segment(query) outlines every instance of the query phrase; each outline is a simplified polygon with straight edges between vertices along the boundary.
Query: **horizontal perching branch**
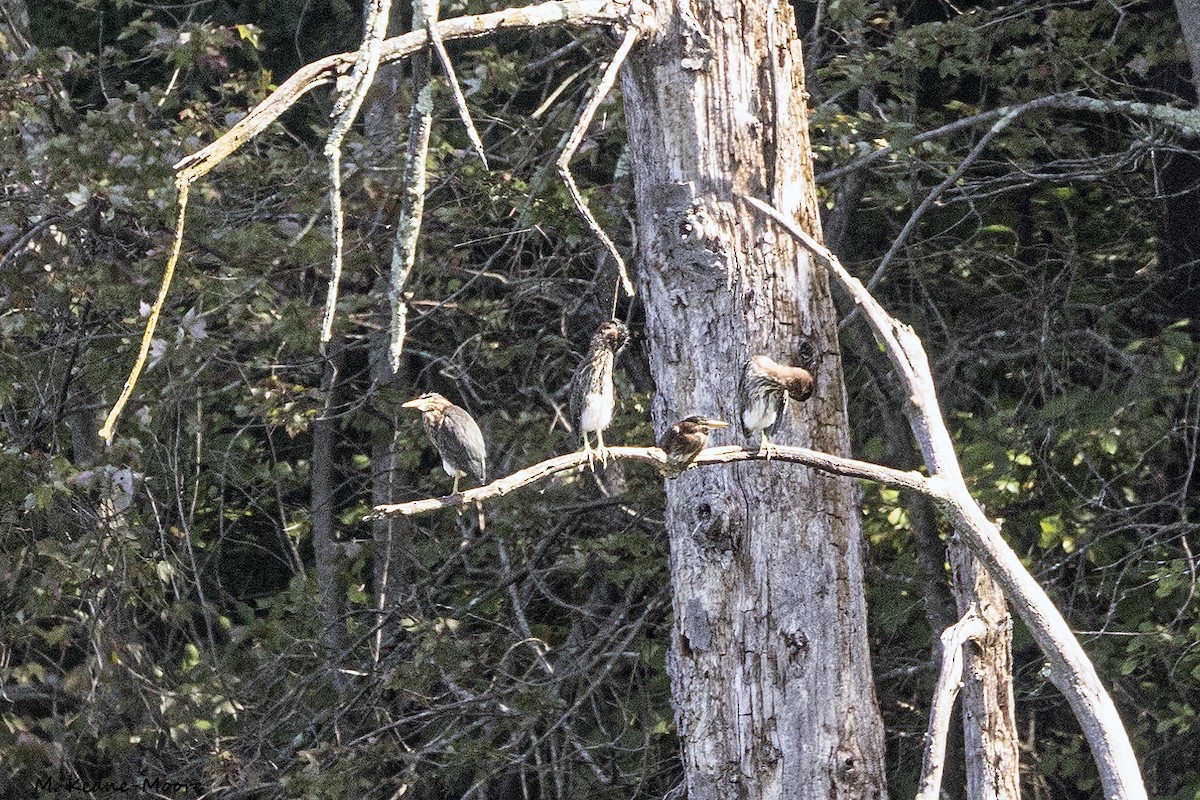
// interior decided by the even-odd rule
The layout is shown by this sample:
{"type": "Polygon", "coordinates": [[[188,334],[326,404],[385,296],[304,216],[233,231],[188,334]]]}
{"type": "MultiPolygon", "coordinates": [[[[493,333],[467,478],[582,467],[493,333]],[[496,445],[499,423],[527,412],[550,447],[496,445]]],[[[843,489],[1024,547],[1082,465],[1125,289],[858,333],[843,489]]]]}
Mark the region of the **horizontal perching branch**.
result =
{"type": "MultiPolygon", "coordinates": [[[[352,68],[358,56],[356,51],[331,55],[305,65],[296,71],[269,96],[217,140],[174,165],[178,178],[190,182],[204,175],[227,157],[264,130],[309,91],[332,82],[352,68]]],[[[501,29],[521,29],[552,25],[574,27],[609,26],[629,20],[636,9],[636,3],[617,0],[561,0],[526,7],[506,9],[492,13],[446,19],[435,24],[436,34],[442,40],[480,37],[501,29]]],[[[397,61],[419,50],[428,43],[428,31],[422,29],[384,40],[379,53],[379,65],[397,61]]]]}
{"type": "MultiPolygon", "coordinates": [[[[590,459],[587,453],[580,451],[548,459],[477,488],[446,496],[377,506],[366,520],[399,515],[414,516],[449,507],[461,507],[503,496],[552,475],[586,465],[590,459]]],[[[769,460],[804,465],[832,475],[871,480],[893,487],[914,490],[936,497],[941,495],[938,483],[915,471],[902,471],[867,462],[832,455],[804,448],[771,444],[769,460]]],[[[756,460],[767,460],[767,452],[738,446],[722,446],[703,449],[689,468],[756,460]]],[[[666,470],[665,452],[656,447],[620,447],[607,448],[607,457],[646,462],[666,470]]]]}

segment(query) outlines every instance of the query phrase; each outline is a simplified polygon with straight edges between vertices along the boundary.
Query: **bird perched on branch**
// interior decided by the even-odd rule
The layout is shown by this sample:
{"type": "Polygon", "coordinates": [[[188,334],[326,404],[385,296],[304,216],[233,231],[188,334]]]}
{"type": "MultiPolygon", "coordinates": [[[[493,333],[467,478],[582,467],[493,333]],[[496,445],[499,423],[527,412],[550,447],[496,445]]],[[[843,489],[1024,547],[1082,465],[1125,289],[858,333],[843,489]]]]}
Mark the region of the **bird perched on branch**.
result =
{"type": "Polygon", "coordinates": [[[742,422],[747,435],[760,434],[760,451],[764,451],[770,456],[769,434],[774,432],[786,408],[788,399],[803,401],[812,396],[814,380],[812,375],[807,369],[781,364],[766,356],[756,355],[745,361],[739,389],[742,402],[742,422]]]}
{"type": "Polygon", "coordinates": [[[427,434],[441,456],[444,470],[455,480],[452,493],[457,494],[460,477],[470,476],[482,484],[486,479],[486,445],[479,426],[469,413],[437,393],[426,393],[403,404],[403,407],[415,408],[422,412],[422,422],[427,434]]]}
{"type": "Polygon", "coordinates": [[[572,422],[582,439],[583,449],[591,463],[598,456],[605,464],[607,453],[603,439],[603,432],[611,422],[616,406],[613,378],[613,370],[616,357],[629,341],[628,328],[620,321],[612,320],[601,324],[593,336],[587,353],[574,373],[570,393],[570,410],[572,422]],[[589,433],[596,433],[597,446],[593,450],[589,438],[589,433]]]}
{"type": "Polygon", "coordinates": [[[662,436],[658,442],[658,447],[663,450],[667,457],[667,462],[672,477],[676,477],[683,472],[707,445],[709,433],[712,429],[727,427],[728,423],[722,420],[692,415],[674,424],[662,436]]]}

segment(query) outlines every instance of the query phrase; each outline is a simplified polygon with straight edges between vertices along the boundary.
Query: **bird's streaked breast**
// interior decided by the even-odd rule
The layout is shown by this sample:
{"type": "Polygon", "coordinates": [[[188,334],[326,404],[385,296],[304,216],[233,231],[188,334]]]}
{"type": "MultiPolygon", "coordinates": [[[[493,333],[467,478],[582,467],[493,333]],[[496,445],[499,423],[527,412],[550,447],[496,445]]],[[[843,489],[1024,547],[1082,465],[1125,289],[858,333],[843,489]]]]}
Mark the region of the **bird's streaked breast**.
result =
{"type": "Polygon", "coordinates": [[[580,427],[582,431],[593,432],[606,429],[610,423],[614,412],[614,397],[611,383],[609,383],[601,393],[591,392],[585,395],[582,410],[580,416],[580,427]]]}
{"type": "Polygon", "coordinates": [[[778,415],[778,403],[764,402],[757,400],[753,400],[744,408],[742,416],[743,425],[747,431],[761,431],[771,428],[776,422],[778,415]]]}

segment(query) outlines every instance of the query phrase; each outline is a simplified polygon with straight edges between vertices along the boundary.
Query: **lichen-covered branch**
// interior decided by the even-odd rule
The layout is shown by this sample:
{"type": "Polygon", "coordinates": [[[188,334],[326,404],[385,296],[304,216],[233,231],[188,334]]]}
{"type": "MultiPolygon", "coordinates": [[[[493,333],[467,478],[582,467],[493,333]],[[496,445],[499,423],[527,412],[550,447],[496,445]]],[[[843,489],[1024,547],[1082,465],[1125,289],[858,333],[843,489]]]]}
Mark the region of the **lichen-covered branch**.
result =
{"type": "MultiPolygon", "coordinates": [[[[417,245],[422,223],[426,186],[428,149],[432,124],[432,85],[430,81],[430,59],[427,51],[413,54],[411,76],[414,101],[410,114],[409,135],[405,159],[401,202],[392,246],[389,286],[390,323],[389,330],[389,359],[392,374],[399,372],[407,328],[408,307],[404,295],[409,276],[415,263],[417,245]]],[[[438,3],[414,0],[414,29],[419,25],[432,35],[437,26],[438,3]]]]}
{"type": "Polygon", "coordinates": [[[331,214],[331,275],[328,288],[320,339],[323,347],[331,338],[343,265],[344,233],[344,219],[341,194],[341,159],[343,142],[355,120],[375,75],[388,26],[391,0],[370,0],[362,43],[345,87],[338,85],[340,94],[335,103],[334,112],[337,118],[327,138],[324,150],[328,162],[329,185],[328,192],[331,214]]]}
{"type": "MultiPolygon", "coordinates": [[[[396,515],[411,516],[451,507],[460,507],[501,497],[555,474],[587,465],[589,461],[589,454],[580,451],[548,459],[480,487],[448,496],[377,506],[367,519],[396,515]]],[[[770,452],[770,461],[805,465],[827,474],[878,481],[889,486],[933,493],[926,477],[916,472],[908,472],[799,447],[782,446],[773,443],[770,452]]],[[[723,446],[704,449],[690,465],[689,469],[743,461],[768,460],[765,451],[737,446],[723,446]]],[[[667,456],[657,447],[618,447],[606,448],[607,457],[640,461],[665,469],[667,456]]]]}

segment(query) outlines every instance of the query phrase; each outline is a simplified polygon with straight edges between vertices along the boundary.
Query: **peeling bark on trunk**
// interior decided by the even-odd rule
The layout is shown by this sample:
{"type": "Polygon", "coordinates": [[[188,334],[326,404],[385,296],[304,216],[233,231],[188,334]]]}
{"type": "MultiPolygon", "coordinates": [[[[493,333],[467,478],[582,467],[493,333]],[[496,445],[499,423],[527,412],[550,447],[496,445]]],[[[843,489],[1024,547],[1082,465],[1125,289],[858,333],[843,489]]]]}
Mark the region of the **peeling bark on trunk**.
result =
{"type": "MultiPolygon", "coordinates": [[[[657,432],[689,413],[718,416],[735,424],[714,442],[741,441],[737,379],[746,356],[759,353],[795,363],[801,342],[810,341],[818,352],[816,396],[786,416],[776,440],[835,453],[848,453],[847,422],[833,311],[825,274],[789,240],[733,199],[741,193],[772,200],[812,231],[819,231],[808,134],[801,56],[790,5],[766,0],[675,0],[655,4],[656,25],[624,71],[623,84],[636,193],[640,292],[645,305],[651,364],[658,390],[653,409],[657,432]]],[[[827,478],[791,465],[758,462],[685,473],[666,485],[676,628],[669,663],[690,798],[883,798],[883,739],[868,655],[857,488],[850,480],[827,478]]]]}
{"type": "Polygon", "coordinates": [[[964,615],[973,603],[987,628],[985,636],[966,649],[961,697],[966,760],[967,800],[1019,800],[1019,755],[1012,678],[1012,622],[1002,589],[986,572],[964,544],[955,537],[951,539],[948,548],[958,609],[964,615]]]}

